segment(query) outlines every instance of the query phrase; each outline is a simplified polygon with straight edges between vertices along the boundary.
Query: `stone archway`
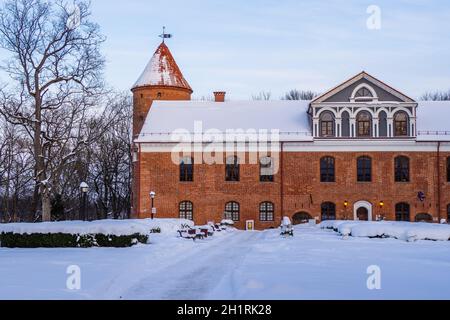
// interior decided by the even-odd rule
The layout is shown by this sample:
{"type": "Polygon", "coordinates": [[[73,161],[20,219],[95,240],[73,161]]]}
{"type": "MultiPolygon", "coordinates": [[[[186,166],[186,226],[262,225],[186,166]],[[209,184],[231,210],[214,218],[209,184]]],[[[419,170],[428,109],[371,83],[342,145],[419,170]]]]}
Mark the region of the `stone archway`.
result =
{"type": "Polygon", "coordinates": [[[354,204],[354,220],[369,221],[373,221],[373,216],[372,212],[373,212],[371,203],[366,201],[358,201],[358,202],[354,204]]]}

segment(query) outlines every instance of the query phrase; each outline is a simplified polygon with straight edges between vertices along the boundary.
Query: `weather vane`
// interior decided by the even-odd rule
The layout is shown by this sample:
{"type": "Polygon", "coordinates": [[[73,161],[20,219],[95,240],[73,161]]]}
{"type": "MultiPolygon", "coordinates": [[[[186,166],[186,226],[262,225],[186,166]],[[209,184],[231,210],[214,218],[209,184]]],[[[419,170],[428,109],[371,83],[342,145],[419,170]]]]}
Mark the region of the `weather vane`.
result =
{"type": "Polygon", "coordinates": [[[158,36],[163,39],[163,44],[165,41],[165,39],[169,39],[173,37],[173,35],[171,34],[169,34],[165,32],[166,28],[167,27],[163,26],[163,33],[160,35],[158,36]]]}

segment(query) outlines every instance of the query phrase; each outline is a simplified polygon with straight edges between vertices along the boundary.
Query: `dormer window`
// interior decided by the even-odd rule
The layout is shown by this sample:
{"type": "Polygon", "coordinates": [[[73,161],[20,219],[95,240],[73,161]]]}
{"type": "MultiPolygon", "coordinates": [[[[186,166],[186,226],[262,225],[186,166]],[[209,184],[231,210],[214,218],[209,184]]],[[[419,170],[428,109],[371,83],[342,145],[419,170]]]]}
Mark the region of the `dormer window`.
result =
{"type": "Polygon", "coordinates": [[[321,114],[320,119],[320,136],[323,137],[334,137],[335,135],[335,120],[333,114],[330,112],[325,112],[321,114]]]}
{"type": "Polygon", "coordinates": [[[355,100],[359,101],[362,100],[364,101],[369,100],[373,100],[373,96],[371,92],[365,87],[364,87],[357,91],[357,92],[355,96],[355,100]]]}
{"type": "Polygon", "coordinates": [[[396,113],[394,117],[394,121],[395,135],[396,137],[407,136],[408,136],[408,127],[409,119],[408,115],[405,112],[401,111],[397,113],[396,113]]]}
{"type": "Polygon", "coordinates": [[[372,117],[370,113],[366,111],[361,111],[357,116],[357,136],[360,137],[371,137],[372,135],[372,117]]]}
{"type": "Polygon", "coordinates": [[[371,102],[378,101],[378,97],[374,89],[368,85],[366,84],[361,84],[355,88],[350,98],[351,103],[352,102],[371,102]]]}

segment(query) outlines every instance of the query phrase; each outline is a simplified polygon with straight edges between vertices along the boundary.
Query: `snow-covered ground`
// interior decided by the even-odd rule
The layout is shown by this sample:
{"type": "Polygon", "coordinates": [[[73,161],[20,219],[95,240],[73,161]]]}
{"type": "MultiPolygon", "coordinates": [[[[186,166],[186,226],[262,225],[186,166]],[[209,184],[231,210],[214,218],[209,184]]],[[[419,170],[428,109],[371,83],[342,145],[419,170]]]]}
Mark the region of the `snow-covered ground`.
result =
{"type": "Polygon", "coordinates": [[[281,238],[277,229],[260,232],[229,231],[218,233],[213,237],[197,242],[176,238],[175,224],[166,223],[162,234],[150,235],[151,244],[122,249],[106,248],[78,249],[0,249],[0,299],[234,299],[450,299],[450,241],[422,241],[408,242],[395,239],[375,239],[352,237],[345,239],[335,231],[305,226],[295,227],[295,238],[281,238]],[[81,271],[81,290],[71,291],[66,288],[67,266],[78,265],[81,271]],[[371,290],[367,288],[368,266],[378,266],[381,271],[381,290],[371,290]]]}

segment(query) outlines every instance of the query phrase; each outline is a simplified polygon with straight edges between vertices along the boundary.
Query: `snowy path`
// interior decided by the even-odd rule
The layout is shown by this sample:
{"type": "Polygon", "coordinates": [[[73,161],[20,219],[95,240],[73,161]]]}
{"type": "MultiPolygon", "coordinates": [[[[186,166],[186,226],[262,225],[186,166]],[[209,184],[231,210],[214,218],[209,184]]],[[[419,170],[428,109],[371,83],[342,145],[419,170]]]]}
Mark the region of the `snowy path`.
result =
{"type": "Polygon", "coordinates": [[[206,298],[211,290],[225,277],[232,273],[245,258],[251,247],[262,235],[262,233],[255,233],[237,232],[231,236],[205,245],[201,252],[187,253],[182,260],[177,261],[164,268],[163,272],[158,272],[158,270],[122,295],[126,299],[160,299],[183,300],[194,300],[206,298]]]}
{"type": "Polygon", "coordinates": [[[349,238],[345,240],[335,232],[308,227],[296,227],[294,238],[281,238],[277,229],[260,232],[223,232],[205,240],[195,242],[177,238],[173,231],[150,237],[152,244],[120,249],[103,248],[83,249],[0,249],[0,299],[176,299],[185,300],[208,299],[242,299],[246,300],[285,299],[450,299],[450,241],[425,241],[409,242],[392,239],[349,238]],[[66,286],[67,275],[66,270],[69,265],[78,265],[81,270],[82,289],[77,291],[68,290],[66,286]],[[367,268],[373,264],[381,268],[381,290],[368,290],[367,285],[367,268]]]}

